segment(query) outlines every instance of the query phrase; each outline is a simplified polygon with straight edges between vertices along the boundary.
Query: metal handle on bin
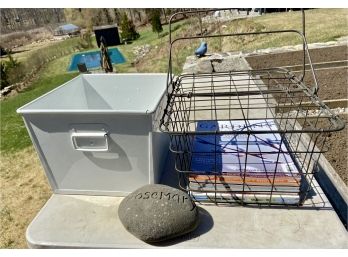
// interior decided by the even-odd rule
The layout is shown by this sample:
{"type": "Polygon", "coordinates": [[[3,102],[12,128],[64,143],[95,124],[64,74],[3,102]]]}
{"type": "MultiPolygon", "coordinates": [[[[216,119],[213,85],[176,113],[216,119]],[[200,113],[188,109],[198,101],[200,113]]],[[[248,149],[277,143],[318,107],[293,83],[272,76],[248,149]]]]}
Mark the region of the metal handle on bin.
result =
{"type": "Polygon", "coordinates": [[[108,141],[108,137],[107,132],[103,131],[97,132],[73,132],[71,135],[72,144],[74,149],[78,151],[91,152],[106,152],[109,150],[108,141]]]}

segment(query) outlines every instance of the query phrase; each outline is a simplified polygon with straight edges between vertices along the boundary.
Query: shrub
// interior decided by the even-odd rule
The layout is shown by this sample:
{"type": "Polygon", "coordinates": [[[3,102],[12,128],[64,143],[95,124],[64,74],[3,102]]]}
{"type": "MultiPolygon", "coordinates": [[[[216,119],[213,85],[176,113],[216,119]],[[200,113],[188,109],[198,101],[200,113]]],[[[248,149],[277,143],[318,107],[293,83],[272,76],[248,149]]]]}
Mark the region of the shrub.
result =
{"type": "Polygon", "coordinates": [[[1,62],[1,89],[2,89],[10,84],[14,83],[18,81],[22,78],[21,67],[22,69],[22,64],[18,61],[12,57],[12,56],[8,51],[8,60],[3,62],[1,62]]]}
{"type": "Polygon", "coordinates": [[[6,49],[1,46],[0,47],[0,56],[3,56],[7,54],[7,53],[6,49]]]}
{"type": "Polygon", "coordinates": [[[92,32],[89,30],[88,29],[85,33],[81,34],[78,43],[78,48],[81,49],[89,49],[93,47],[92,38],[92,32]]]}
{"type": "Polygon", "coordinates": [[[158,33],[158,37],[159,37],[159,33],[163,31],[163,29],[161,23],[160,14],[160,10],[158,9],[153,9],[151,13],[151,19],[152,31],[158,33]]]}
{"type": "Polygon", "coordinates": [[[73,53],[79,47],[79,43],[78,38],[72,38],[55,44],[49,45],[40,49],[32,51],[23,63],[19,62],[10,55],[8,57],[7,61],[3,62],[4,68],[3,72],[4,72],[6,80],[2,82],[1,87],[5,87],[6,81],[9,85],[20,82],[31,77],[46,64],[51,61],[57,58],[73,53]]]}
{"type": "Polygon", "coordinates": [[[129,20],[125,12],[122,17],[121,23],[120,26],[121,32],[121,36],[124,41],[128,41],[135,40],[140,37],[139,33],[135,30],[135,26],[131,20],[129,20]]]}
{"type": "Polygon", "coordinates": [[[8,56],[9,60],[6,63],[6,65],[8,69],[12,69],[20,66],[20,62],[13,58],[11,54],[8,54],[8,56]]]}
{"type": "Polygon", "coordinates": [[[7,74],[6,67],[5,63],[2,60],[0,63],[0,86],[1,90],[9,85],[8,78],[7,74]]]}
{"type": "Polygon", "coordinates": [[[176,24],[172,29],[172,31],[174,31],[178,30],[181,26],[181,24],[176,24]]]}
{"type": "Polygon", "coordinates": [[[158,37],[161,38],[166,36],[169,35],[169,32],[167,31],[160,33],[158,37]]]}

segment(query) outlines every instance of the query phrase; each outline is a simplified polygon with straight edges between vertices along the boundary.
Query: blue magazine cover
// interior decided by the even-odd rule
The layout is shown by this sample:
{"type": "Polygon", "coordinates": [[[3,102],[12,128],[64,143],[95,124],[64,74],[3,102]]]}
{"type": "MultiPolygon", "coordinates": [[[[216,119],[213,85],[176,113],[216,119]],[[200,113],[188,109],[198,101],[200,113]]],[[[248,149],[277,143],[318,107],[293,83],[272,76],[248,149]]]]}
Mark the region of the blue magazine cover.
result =
{"type": "Polygon", "coordinates": [[[255,130],[262,131],[270,131],[269,133],[259,134],[222,134],[196,135],[194,139],[193,152],[191,166],[191,172],[199,174],[211,174],[234,175],[244,174],[257,176],[264,175],[289,176],[300,175],[285,144],[284,139],[282,141],[280,134],[271,131],[278,131],[273,119],[266,120],[251,120],[243,121],[239,120],[223,121],[198,121],[196,130],[213,132],[216,131],[251,131],[255,130]]]}

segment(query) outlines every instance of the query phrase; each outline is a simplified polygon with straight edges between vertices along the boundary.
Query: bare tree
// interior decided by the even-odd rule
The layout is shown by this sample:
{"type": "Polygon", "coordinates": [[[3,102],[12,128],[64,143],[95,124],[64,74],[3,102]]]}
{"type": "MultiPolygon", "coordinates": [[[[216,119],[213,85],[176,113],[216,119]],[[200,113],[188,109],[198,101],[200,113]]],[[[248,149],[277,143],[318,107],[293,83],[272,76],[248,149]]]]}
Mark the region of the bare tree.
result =
{"type": "Polygon", "coordinates": [[[162,8],[162,12],[166,23],[168,23],[168,21],[166,13],[166,9],[164,8],[162,8]]]}
{"type": "Polygon", "coordinates": [[[114,23],[115,21],[118,25],[119,24],[121,19],[121,15],[118,9],[116,8],[113,9],[114,15],[114,23]]]}
{"type": "Polygon", "coordinates": [[[132,22],[134,23],[134,18],[132,8],[127,9],[129,10],[130,17],[132,22]]]}
{"type": "Polygon", "coordinates": [[[199,25],[200,29],[200,34],[202,37],[203,33],[202,22],[201,12],[198,12],[199,25]]]}
{"type": "Polygon", "coordinates": [[[103,8],[104,18],[105,16],[106,21],[108,24],[112,24],[113,22],[113,21],[109,13],[109,10],[107,8],[103,8]]]}

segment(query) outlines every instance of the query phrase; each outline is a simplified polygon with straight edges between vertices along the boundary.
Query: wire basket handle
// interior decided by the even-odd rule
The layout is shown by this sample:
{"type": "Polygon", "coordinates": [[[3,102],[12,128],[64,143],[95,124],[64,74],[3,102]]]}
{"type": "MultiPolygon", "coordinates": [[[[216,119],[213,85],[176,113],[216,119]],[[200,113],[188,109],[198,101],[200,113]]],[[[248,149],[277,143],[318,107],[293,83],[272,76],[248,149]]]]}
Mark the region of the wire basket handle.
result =
{"type": "Polygon", "coordinates": [[[177,15],[196,14],[220,11],[230,10],[233,8],[225,8],[221,9],[209,9],[189,11],[183,11],[175,13],[170,17],[169,22],[169,58],[167,80],[167,93],[169,96],[169,87],[173,85],[174,76],[173,72],[172,59],[172,52],[173,44],[178,41],[181,40],[195,39],[204,38],[227,37],[232,36],[240,36],[253,35],[264,34],[287,33],[296,33],[302,38],[303,46],[303,62],[302,75],[300,80],[303,81],[306,71],[306,55],[307,55],[310,68],[313,78],[314,82],[314,86],[312,88],[312,93],[317,95],[319,88],[315,72],[312,63],[305,34],[305,13],[303,9],[301,9],[302,13],[302,32],[298,30],[290,29],[292,30],[275,30],[255,32],[235,33],[207,35],[192,36],[173,38],[172,32],[173,34],[172,25],[173,20],[177,15]]]}

